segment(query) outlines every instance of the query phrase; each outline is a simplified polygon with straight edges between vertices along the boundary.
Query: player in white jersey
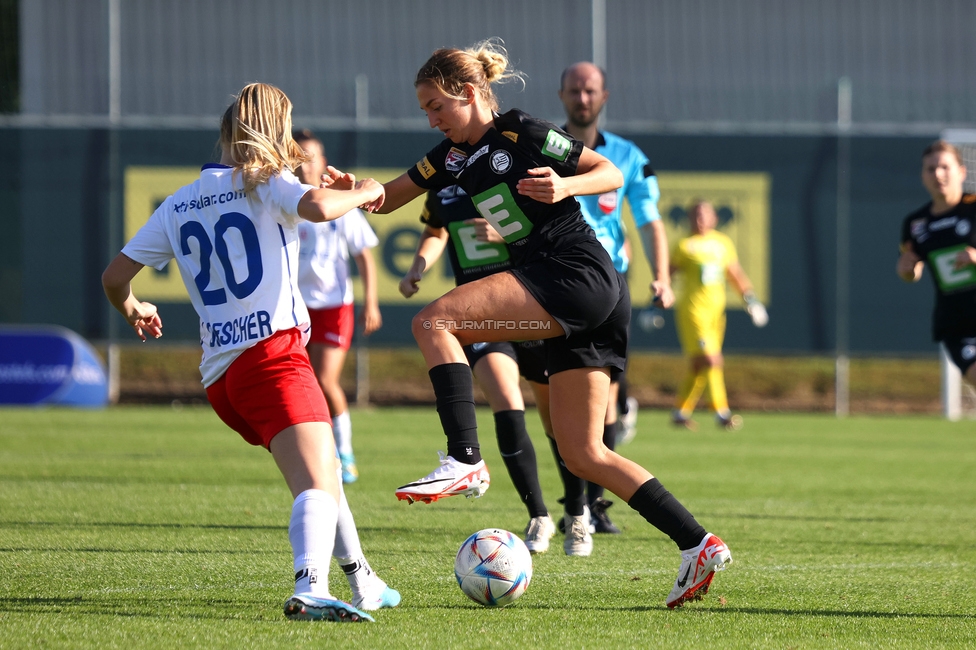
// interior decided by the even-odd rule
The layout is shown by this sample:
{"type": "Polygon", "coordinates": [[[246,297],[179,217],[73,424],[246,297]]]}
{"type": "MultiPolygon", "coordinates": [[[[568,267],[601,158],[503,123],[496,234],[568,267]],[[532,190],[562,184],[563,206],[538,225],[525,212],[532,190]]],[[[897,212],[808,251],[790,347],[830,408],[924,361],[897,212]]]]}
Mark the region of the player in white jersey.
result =
{"type": "MultiPolygon", "coordinates": [[[[340,384],[340,377],[354,332],[353,286],[350,276],[350,256],[355,260],[363,284],[364,302],[359,321],[362,332],[366,337],[381,327],[382,320],[378,304],[376,266],[370,250],[378,244],[378,239],[361,211],[357,207],[336,220],[325,223],[303,222],[299,224],[300,253],[298,283],[311,318],[311,334],[307,349],[312,365],[329,407],[333,423],[333,432],[341,464],[343,483],[353,483],[358,477],[352,443],[352,427],[345,393],[340,384]]],[[[317,185],[328,164],[321,143],[309,130],[295,131],[294,139],[309,157],[296,172],[303,182],[317,185]]]]}
{"type": "Polygon", "coordinates": [[[306,158],[291,136],[291,101],[277,88],[264,84],[250,84],[244,88],[221,118],[221,163],[204,165],[200,179],[169,196],[102,274],[105,294],[141,338],[162,336],[162,323],[154,305],[137,300],[129,282],[146,264],[160,270],[174,257],[200,321],[203,383],[215,412],[248,442],[268,448],[294,497],[289,532],[294,558],[295,594],[285,602],[285,615],[292,619],[372,621],[365,611],[398,604],[401,597],[374,574],[363,556],[339,478],[328,410],[304,349],[309,317],[297,287],[298,224],[302,219],[327,222],[383,194],[381,185],[369,179],[350,191],[354,178],[329,168],[328,189],[300,184],[291,171],[306,158]],[[353,591],[353,606],[334,598],[328,590],[328,571],[333,553],[345,570],[353,591]]]}

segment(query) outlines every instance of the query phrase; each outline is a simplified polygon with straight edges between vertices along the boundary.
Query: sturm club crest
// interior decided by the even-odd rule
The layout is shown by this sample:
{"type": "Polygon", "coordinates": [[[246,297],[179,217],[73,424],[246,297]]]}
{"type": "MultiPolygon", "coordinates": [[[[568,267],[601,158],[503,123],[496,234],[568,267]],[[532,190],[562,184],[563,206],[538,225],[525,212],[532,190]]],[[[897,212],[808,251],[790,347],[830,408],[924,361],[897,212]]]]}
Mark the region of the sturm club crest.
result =
{"type": "Polygon", "coordinates": [[[512,162],[511,154],[504,150],[497,150],[490,155],[490,166],[493,172],[497,174],[503,174],[510,169],[512,162]]]}
{"type": "Polygon", "coordinates": [[[955,232],[958,236],[963,237],[967,236],[971,230],[971,225],[969,221],[964,218],[957,223],[955,228],[955,232]]]}

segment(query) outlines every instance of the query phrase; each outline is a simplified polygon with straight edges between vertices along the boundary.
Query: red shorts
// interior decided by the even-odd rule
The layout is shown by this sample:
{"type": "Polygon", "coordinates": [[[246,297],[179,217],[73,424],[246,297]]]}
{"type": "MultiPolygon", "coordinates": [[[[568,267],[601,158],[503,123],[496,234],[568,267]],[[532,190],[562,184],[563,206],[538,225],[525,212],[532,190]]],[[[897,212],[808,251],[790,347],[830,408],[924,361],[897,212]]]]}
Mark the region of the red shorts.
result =
{"type": "Polygon", "coordinates": [[[249,443],[267,448],[275,435],[292,425],[309,422],[331,423],[329,410],[302,343],[302,335],[296,327],[276,333],[243,352],[217,381],[206,389],[208,399],[220,419],[237,432],[249,443]]]}
{"type": "Polygon", "coordinates": [[[338,307],[321,309],[308,309],[311,325],[311,335],[308,343],[317,343],[339,348],[349,351],[354,331],[354,305],[350,303],[338,307]]]}

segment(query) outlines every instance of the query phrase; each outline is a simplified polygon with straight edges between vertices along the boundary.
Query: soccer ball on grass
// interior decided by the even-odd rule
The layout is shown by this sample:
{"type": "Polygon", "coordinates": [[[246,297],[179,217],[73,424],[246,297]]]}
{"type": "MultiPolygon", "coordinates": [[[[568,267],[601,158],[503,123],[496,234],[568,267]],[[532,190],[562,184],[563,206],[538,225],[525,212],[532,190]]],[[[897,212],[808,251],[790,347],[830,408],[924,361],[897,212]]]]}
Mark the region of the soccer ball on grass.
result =
{"type": "Polygon", "coordinates": [[[503,607],[513,602],[523,594],[529,585],[532,575],[532,559],[529,551],[522,540],[511,532],[498,529],[484,529],[469,536],[461,546],[455,560],[455,576],[462,591],[475,602],[490,607],[503,607]]]}

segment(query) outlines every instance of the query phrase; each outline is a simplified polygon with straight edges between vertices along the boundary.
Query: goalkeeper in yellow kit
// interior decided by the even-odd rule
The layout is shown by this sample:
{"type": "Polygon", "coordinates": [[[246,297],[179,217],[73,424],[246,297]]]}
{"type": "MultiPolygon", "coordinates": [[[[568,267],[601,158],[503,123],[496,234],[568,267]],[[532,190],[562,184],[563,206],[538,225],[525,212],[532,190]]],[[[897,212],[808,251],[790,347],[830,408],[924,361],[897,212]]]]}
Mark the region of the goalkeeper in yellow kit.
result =
{"type": "Polygon", "coordinates": [[[678,294],[675,306],[677,331],[683,352],[690,362],[690,370],[679,387],[672,419],[673,424],[693,430],[698,427],[690,417],[704,389],[708,387],[717,423],[727,430],[734,431],[742,427],[742,418],[730,412],[724,381],[722,347],[726,325],[726,279],[730,280],[746,302],[748,312],[757,328],[765,326],[769,319],[765,307],[755,298],[751,283],[739,263],[733,243],[729,237],[716,231],[717,216],[713,206],[705,201],[696,201],[688,211],[691,235],[678,241],[671,256],[671,272],[681,274],[683,290],[678,294]]]}

